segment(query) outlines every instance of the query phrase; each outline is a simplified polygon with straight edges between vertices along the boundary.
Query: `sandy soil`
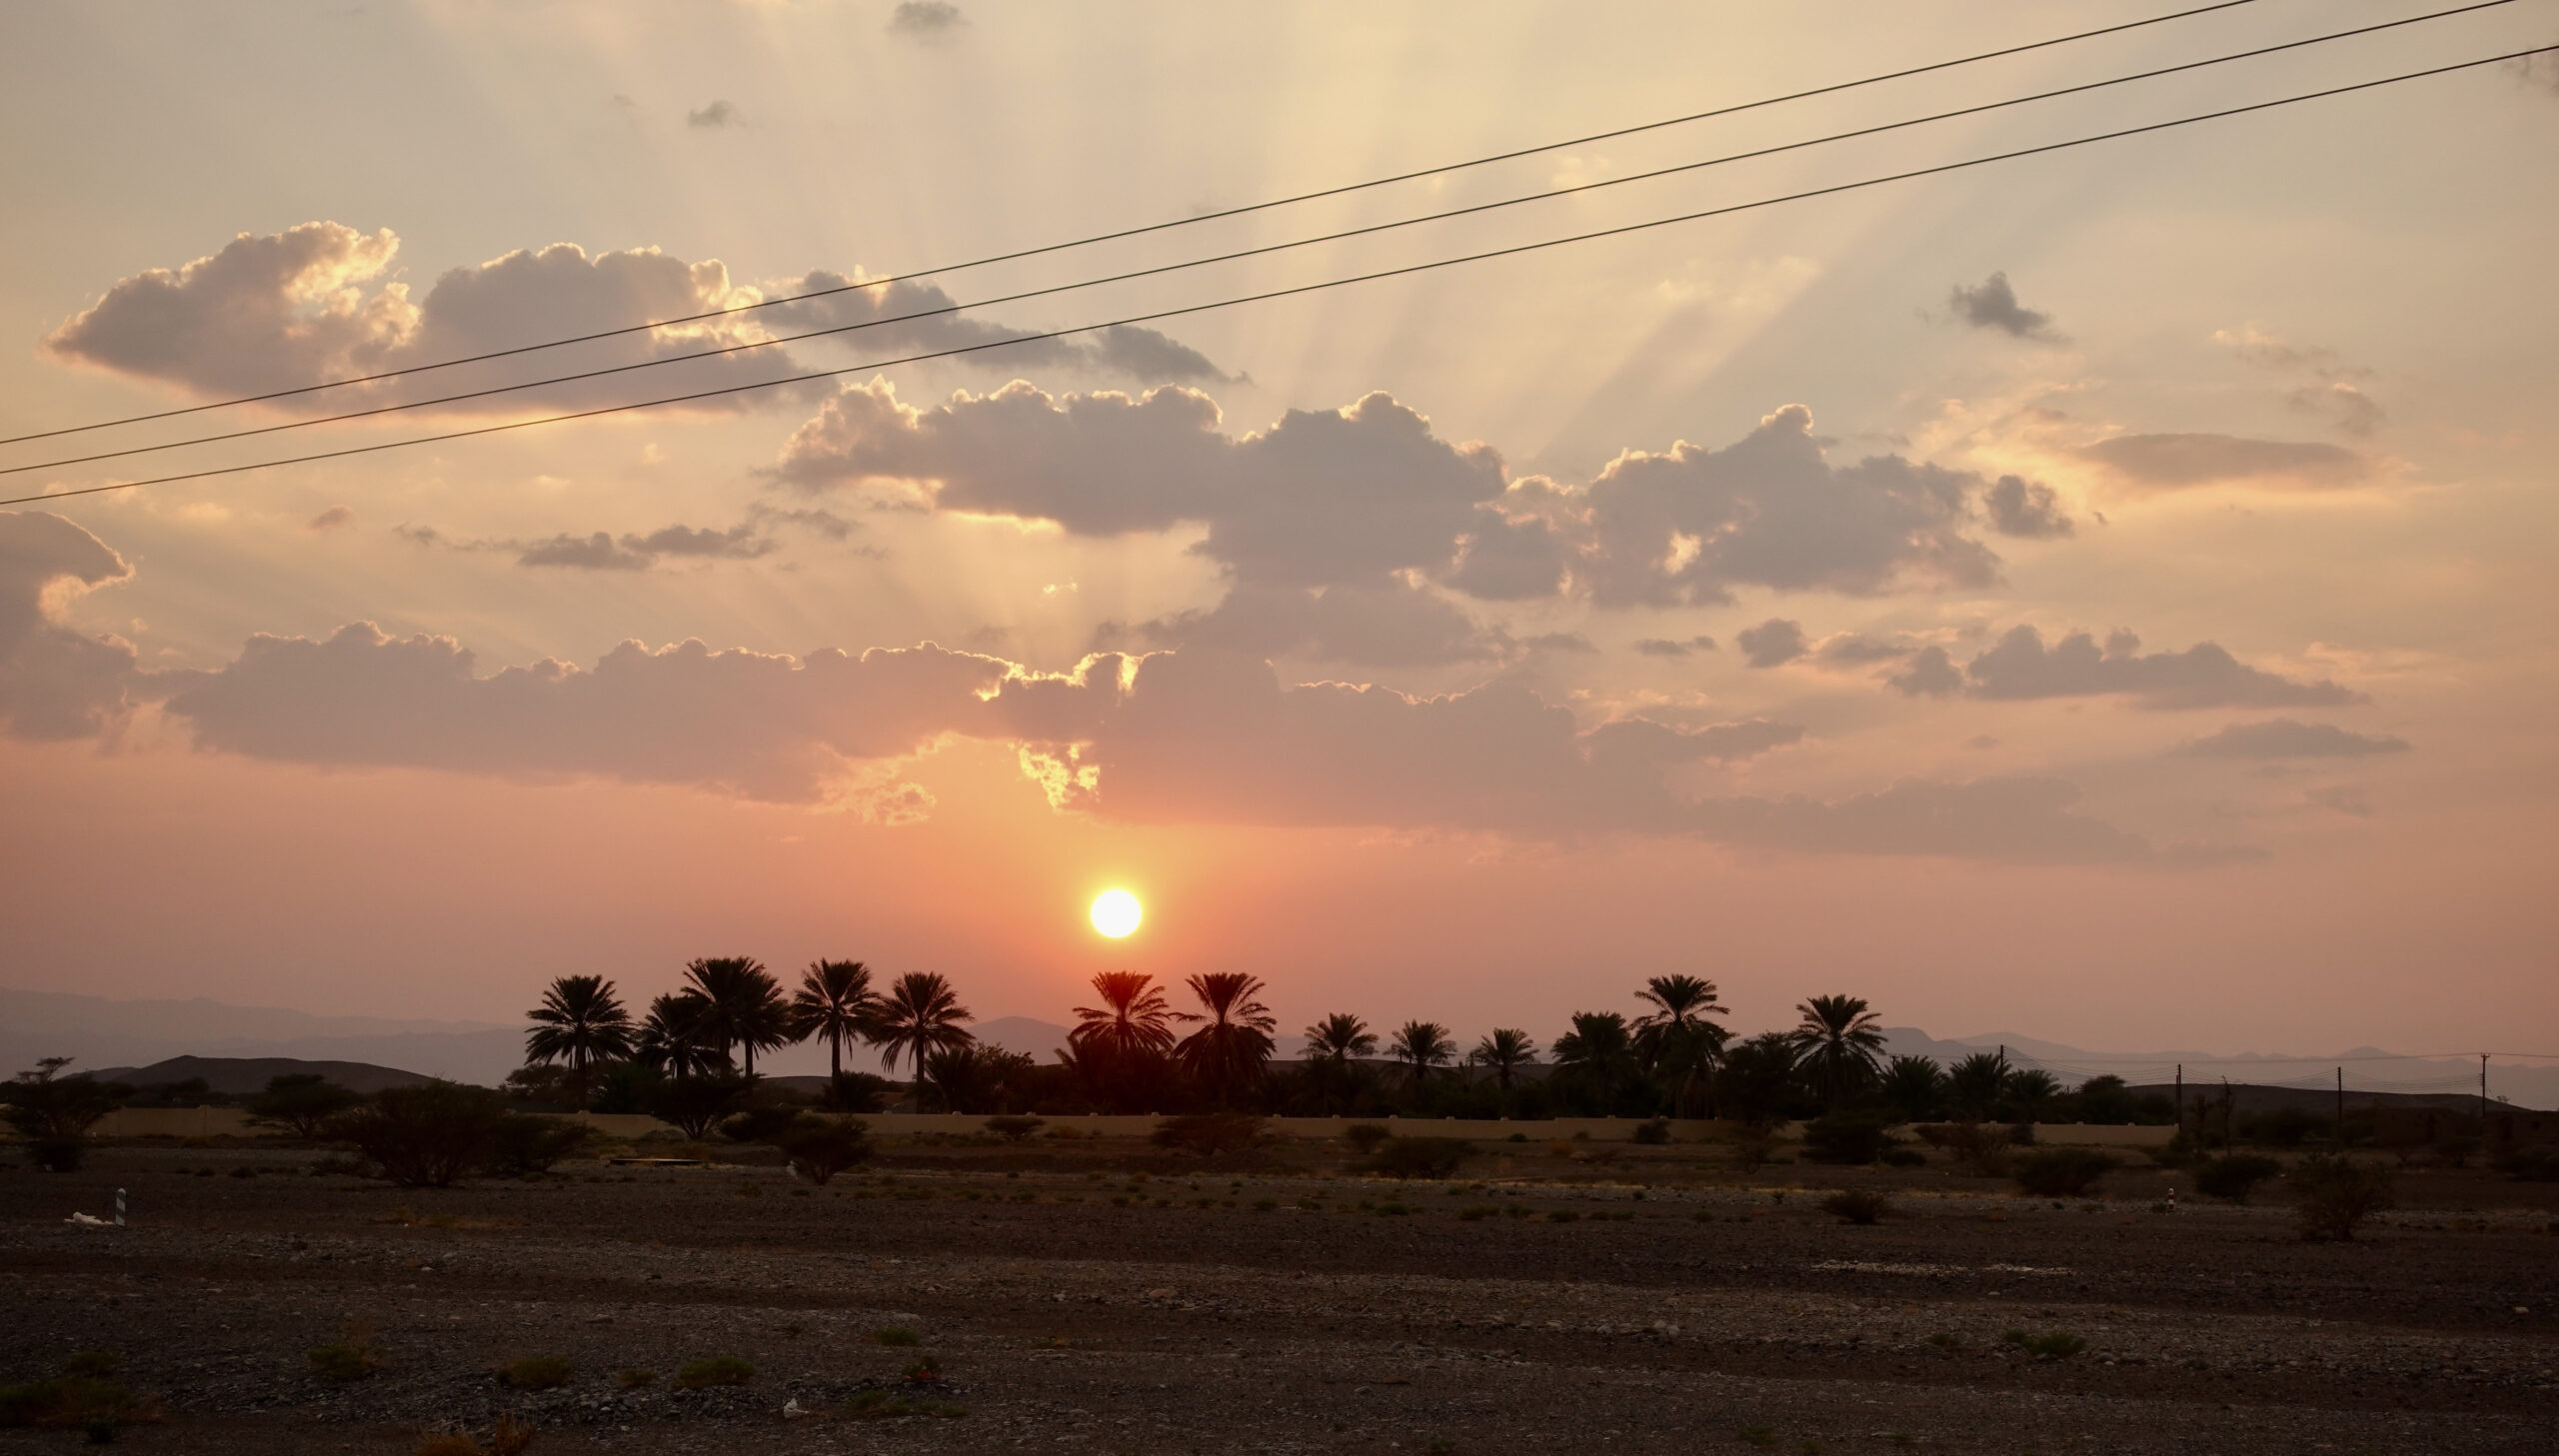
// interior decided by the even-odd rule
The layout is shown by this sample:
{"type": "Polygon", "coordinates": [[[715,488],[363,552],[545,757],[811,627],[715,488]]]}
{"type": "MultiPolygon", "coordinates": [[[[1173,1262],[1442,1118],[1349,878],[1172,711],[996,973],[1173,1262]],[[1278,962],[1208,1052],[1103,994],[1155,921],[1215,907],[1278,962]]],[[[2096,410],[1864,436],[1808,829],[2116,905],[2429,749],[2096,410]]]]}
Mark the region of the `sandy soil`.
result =
{"type": "MultiPolygon", "coordinates": [[[[1449,1185],[1361,1179],[1342,1148],[1292,1149],[1251,1165],[1207,1165],[1127,1144],[903,1147],[819,1190],[768,1164],[646,1170],[577,1163],[541,1181],[405,1191],[309,1171],[313,1153],[279,1148],[108,1147],[78,1175],[0,1174],[0,1382],[41,1377],[79,1350],[113,1350],[165,1419],[124,1429],[131,1450],[199,1453],[408,1453],[433,1429],[487,1432],[503,1411],[539,1427],[534,1452],[2547,1452],[2559,1422],[2559,1190],[2460,1171],[2402,1175],[2400,1205],[2351,1245],[2301,1243],[2283,1207],[2156,1206],[2173,1176],[2149,1168],[2112,1175],[2102,1197],[2053,1203],[1939,1167],[1887,1173],[1776,1165],[1745,1175],[1696,1150],[1491,1145],[1449,1185]],[[344,1384],[316,1375],[307,1354],[369,1324],[380,1367],[344,1384]],[[1856,1228],[1819,1211],[1821,1192],[1850,1184],[1891,1190],[1902,1216],[1856,1228]],[[686,1362],[724,1354],[754,1363],[751,1384],[685,1391],[673,1379],[686,1362]],[[512,1389],[496,1369],[540,1353],[566,1357],[574,1373],[553,1390],[512,1389]],[[63,1222],[72,1209],[105,1212],[118,1185],[131,1190],[132,1226],[102,1230],[63,1222]],[[2077,1334],[2080,1354],[2037,1358],[2003,1335],[2077,1334]],[[915,1346],[880,1343],[881,1329],[914,1330],[915,1346]],[[928,1355],[940,1380],[905,1378],[928,1355]]],[[[69,1449],[78,1431],[0,1431],[0,1452],[69,1449]]]]}

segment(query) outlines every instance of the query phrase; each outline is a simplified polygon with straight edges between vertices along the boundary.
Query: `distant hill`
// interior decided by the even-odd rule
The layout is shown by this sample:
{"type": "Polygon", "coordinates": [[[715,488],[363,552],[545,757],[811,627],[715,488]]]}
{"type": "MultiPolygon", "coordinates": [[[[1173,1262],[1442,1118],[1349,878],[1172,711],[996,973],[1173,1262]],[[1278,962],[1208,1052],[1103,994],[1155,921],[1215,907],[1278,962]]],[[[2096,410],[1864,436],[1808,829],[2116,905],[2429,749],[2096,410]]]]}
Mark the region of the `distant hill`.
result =
{"type": "Polygon", "coordinates": [[[108,1067],[94,1073],[102,1080],[128,1083],[138,1087],[202,1078],[212,1092],[237,1095],[263,1091],[273,1078],[285,1075],[317,1073],[332,1082],[364,1094],[394,1087],[424,1084],[431,1078],[419,1073],[364,1062],[302,1059],[283,1057],[231,1058],[181,1055],[140,1067],[108,1067]]]}
{"type": "Polygon", "coordinates": [[[519,1027],[485,1022],[318,1015],[280,1008],[239,1006],[206,999],[131,1000],[0,987],[0,1077],[53,1055],[74,1057],[73,1071],[110,1066],[146,1066],[171,1057],[284,1058],[406,1068],[424,1075],[494,1086],[522,1062],[523,1032],[519,1027]]]}

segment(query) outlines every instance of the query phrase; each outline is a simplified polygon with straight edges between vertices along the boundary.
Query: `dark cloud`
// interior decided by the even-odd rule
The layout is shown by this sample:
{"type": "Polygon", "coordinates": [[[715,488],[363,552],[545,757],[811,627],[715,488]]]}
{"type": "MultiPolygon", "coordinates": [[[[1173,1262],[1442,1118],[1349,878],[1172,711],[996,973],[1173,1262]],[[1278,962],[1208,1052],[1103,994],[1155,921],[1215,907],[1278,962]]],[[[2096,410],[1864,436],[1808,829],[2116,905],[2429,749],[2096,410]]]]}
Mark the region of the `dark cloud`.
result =
{"type": "Polygon", "coordinates": [[[1957,285],[1950,291],[1949,306],[1957,319],[1971,327],[1999,331],[2013,337],[2055,341],[2050,315],[2021,306],[2003,270],[1991,274],[1980,286],[1957,285]]]}
{"type": "Polygon", "coordinates": [[[1908,658],[1920,650],[1920,645],[1906,641],[1885,641],[1867,638],[1856,633],[1841,633],[1825,639],[1813,649],[1812,656],[1821,666],[1837,668],[1861,667],[1908,658]]]}
{"type": "Polygon", "coordinates": [[[336,504],[329,507],[306,523],[306,529],[315,532],[326,532],[352,523],[355,518],[352,508],[343,504],[336,504]]]}
{"type": "Polygon", "coordinates": [[[2006,536],[2030,539],[2051,539],[2073,535],[2075,526],[2063,510],[2057,495],[2047,484],[2030,483],[2015,475],[2002,475],[1982,496],[1981,501],[1994,530],[2006,536]]]}
{"type": "Polygon", "coordinates": [[[501,552],[515,555],[523,567],[603,571],[644,571],[673,561],[754,560],[769,556],[781,548],[770,532],[775,526],[801,529],[834,541],[846,540],[858,526],[830,512],[816,509],[779,509],[758,504],[745,522],[729,528],[692,527],[676,523],[648,533],[564,533],[536,541],[498,539],[456,540],[429,526],[401,525],[393,533],[422,547],[468,552],[501,552]]]}
{"type": "Polygon", "coordinates": [[[128,578],[132,570],[116,553],[84,529],[60,517],[44,512],[0,512],[0,730],[21,738],[62,739],[89,736],[112,728],[126,717],[136,666],[135,650],[118,639],[87,636],[62,624],[62,615],[71,600],[85,591],[128,578]]]}
{"type": "MultiPolygon", "coordinates": [[[[156,269],[122,280],[45,340],[56,359],[171,383],[202,395],[262,393],[467,357],[544,340],[620,329],[641,321],[737,310],[768,295],[735,283],[717,260],[689,263],[649,248],[593,254],[565,242],[445,272],[418,303],[403,282],[385,282],[400,245],[390,229],[367,235],[333,222],[313,222],[273,235],[241,235],[219,252],[174,270],[156,269]]],[[[952,298],[930,285],[900,282],[581,346],[574,365],[581,370],[661,360],[813,329],[833,328],[949,308],[952,298]]],[[[565,408],[753,383],[807,371],[786,347],[771,346],[739,355],[661,365],[640,376],[617,376],[445,406],[465,412],[565,408]]],[[[1224,378],[1204,357],[1159,333],[1110,330],[1098,341],[1046,340],[963,357],[986,368],[1015,369],[1035,364],[1127,375],[1152,381],[1224,378]]],[[[946,313],[837,337],[832,343],[874,357],[955,349],[1021,338],[1025,332],[946,313]]],[[[498,361],[326,393],[291,407],[318,411],[439,397],[521,380],[523,361],[498,361]]],[[[820,269],[772,287],[793,294],[853,284],[848,276],[820,269]]],[[[753,408],[767,397],[761,392],[689,406],[720,411],[753,408]]],[[[821,387],[792,386],[771,393],[796,400],[821,387]]]]}
{"type": "Polygon", "coordinates": [[[887,28],[891,33],[919,40],[941,40],[969,23],[958,6],[945,0],[901,0],[893,12],[887,28]]]}
{"type": "Polygon", "coordinates": [[[1579,633],[1559,632],[1528,637],[1518,641],[1518,646],[1523,650],[1531,652],[1560,652],[1580,655],[1597,654],[1598,648],[1585,636],[1579,633]]]}
{"type": "Polygon", "coordinates": [[[1432,593],[1391,581],[1304,588],[1239,583],[1216,607],[1133,626],[1105,622],[1096,634],[1097,652],[1133,648],[1191,648],[1264,657],[1293,656],[1372,667],[1422,667],[1505,659],[1517,648],[1506,636],[1482,628],[1462,610],[1432,593]]]}
{"type": "Polygon", "coordinates": [[[1639,655],[1680,660],[1698,652],[1711,652],[1717,648],[1713,637],[1703,635],[1684,640],[1644,639],[1634,642],[1631,649],[1639,655]]]}
{"type": "Polygon", "coordinates": [[[1569,557],[1563,541],[1548,521],[1536,516],[1514,518],[1503,514],[1495,503],[1477,506],[1472,529],[1458,540],[1456,565],[1442,577],[1450,586],[1482,601],[1513,601],[1549,598],[1563,590],[1569,557]]]}
{"type": "Polygon", "coordinates": [[[2136,434],[2116,437],[2081,449],[2081,456],[2105,468],[2126,485],[2153,490],[2173,490],[2223,483],[2255,482],[2310,488],[2334,488],[2359,483],[2369,475],[2369,464],[2361,454],[2323,443],[2258,440],[2214,434],[2136,434]]]}
{"type": "Polygon", "coordinates": [[[1931,645],[1911,657],[1904,668],[1886,679],[1886,685],[1908,697],[1945,697],[1959,692],[1963,686],[1963,675],[1944,648],[1931,645]]]}
{"type": "Polygon", "coordinates": [[[2174,749],[2177,754],[2258,759],[2359,756],[2407,751],[2411,744],[2395,736],[2362,734],[2333,725],[2304,723],[2284,717],[2261,722],[2229,725],[2220,730],[2174,749]]]}
{"type": "Polygon", "coordinates": [[[686,119],[688,127],[696,129],[721,129],[739,124],[741,118],[737,106],[725,99],[715,99],[704,107],[688,111],[686,119]]]}
{"type": "Polygon", "coordinates": [[[2071,633],[2048,647],[2033,626],[2018,626],[1964,668],[1969,695],[1997,701],[2116,695],[2129,697],[2140,707],[2162,710],[2244,707],[2328,706],[2363,702],[2363,697],[2329,681],[2299,682],[2243,665],[2216,644],[2203,643],[2178,653],[2140,654],[2138,639],[2128,633],[2114,633],[2101,647],[2088,632],[2071,633]]]}
{"type": "Polygon", "coordinates": [[[1742,630],[1735,639],[1750,667],[1764,669],[1778,667],[1804,656],[1808,649],[1805,637],[1799,624],[1790,620],[1772,618],[1754,627],[1742,630]]]}

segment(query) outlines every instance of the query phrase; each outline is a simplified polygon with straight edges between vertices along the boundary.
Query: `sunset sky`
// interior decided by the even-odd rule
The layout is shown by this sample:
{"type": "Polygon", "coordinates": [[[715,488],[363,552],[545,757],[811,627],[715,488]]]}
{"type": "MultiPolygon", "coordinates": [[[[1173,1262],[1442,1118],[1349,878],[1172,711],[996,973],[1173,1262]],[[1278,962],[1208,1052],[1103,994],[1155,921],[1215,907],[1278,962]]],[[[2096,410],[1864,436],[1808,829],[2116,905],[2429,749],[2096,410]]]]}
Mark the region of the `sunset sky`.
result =
{"type": "MultiPolygon", "coordinates": [[[[2559,56],[2547,54],[2262,113],[1433,272],[885,369],[888,361],[1692,212],[2559,42],[2559,4],[2526,0],[2366,37],[1337,243],[678,365],[209,446],[0,475],[14,497],[299,455],[823,370],[840,378],[354,458],[0,508],[0,779],[11,987],[504,1020],[557,974],[601,971],[645,997],[701,954],[945,971],[977,1013],[1064,1019],[1098,969],[1257,972],[1287,1030],[1327,1011],[1552,1031],[1670,970],[1712,976],[1746,1032],[1829,990],[1945,1036],[2008,1028],[2097,1048],[2558,1050],[2558,598],[2559,56]],[[1106,941],[1085,912],[1112,885],[1145,901],[1138,933],[1106,941]]],[[[2156,4],[1091,5],[15,3],[0,13],[0,435],[21,436],[704,312],[1396,174],[2166,13],[2156,4]]],[[[1127,240],[498,362],[0,449],[2,469],[484,388],[1036,289],[1752,150],[2446,8],[2444,3],[2259,3],[1861,89],[1127,240]]]]}

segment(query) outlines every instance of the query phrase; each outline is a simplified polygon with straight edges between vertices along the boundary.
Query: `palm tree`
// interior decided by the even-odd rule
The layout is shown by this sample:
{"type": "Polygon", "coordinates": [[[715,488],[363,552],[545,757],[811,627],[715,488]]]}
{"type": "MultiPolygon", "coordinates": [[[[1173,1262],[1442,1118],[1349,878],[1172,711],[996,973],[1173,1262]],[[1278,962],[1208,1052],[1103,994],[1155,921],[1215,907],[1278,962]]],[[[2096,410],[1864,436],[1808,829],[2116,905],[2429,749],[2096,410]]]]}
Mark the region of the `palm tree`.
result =
{"type": "Polygon", "coordinates": [[[557,977],[529,1018],[537,1024],[527,1033],[526,1058],[531,1063],[568,1062],[571,1082],[582,1105],[585,1101],[591,1068],[596,1061],[631,1057],[636,1039],[629,1012],[619,1000],[613,983],[596,974],[557,977]]]}
{"type": "Polygon", "coordinates": [[[1302,1034],[1306,1042],[1306,1055],[1311,1059],[1328,1060],[1345,1066],[1350,1059],[1370,1055],[1378,1045],[1378,1038],[1368,1030],[1362,1019],[1350,1013],[1333,1013],[1306,1027],[1302,1034]]]}
{"type": "Polygon", "coordinates": [[[831,1077],[842,1078],[844,1044],[867,1035],[882,1003],[871,987],[871,974],[865,962],[823,959],[812,963],[804,972],[802,983],[792,1000],[791,1009],[803,1035],[813,1035],[830,1049],[831,1077]]]}
{"type": "Polygon", "coordinates": [[[2015,1106],[2023,1122],[2037,1121],[2053,1099],[2059,1096],[2062,1090],[2059,1081],[2048,1071],[2036,1067],[2009,1072],[2003,1089],[2007,1100],[2015,1106]]]}
{"type": "Polygon", "coordinates": [[[1788,1036],[1807,1078],[1822,1092],[1825,1105],[1874,1083],[1878,1074],[1878,1064],[1885,1042],[1877,1027],[1879,1018],[1864,999],[1843,995],[1818,995],[1799,1004],[1800,1023],[1788,1036]]]}
{"type": "Polygon", "coordinates": [[[1204,1025],[1182,1041],[1177,1051],[1185,1067],[1198,1080],[1217,1089],[1222,1104],[1234,1086],[1258,1076],[1272,1055],[1276,1019],[1257,998],[1265,983],[1242,971],[1193,974],[1186,983],[1208,1011],[1204,1025]]]}
{"type": "Polygon", "coordinates": [[[2004,1091],[2008,1073],[2004,1058],[1991,1052],[1976,1052],[1957,1061],[1947,1074],[1948,1096],[1958,1116],[1966,1120],[1977,1121],[1991,1116],[2004,1091]]]}
{"type": "Polygon", "coordinates": [[[1924,1123],[1936,1117],[1946,1098],[1948,1078],[1933,1059],[1917,1055],[1894,1055],[1883,1072],[1879,1088],[1881,1096],[1904,1120],[1924,1123]]]}
{"type": "Polygon", "coordinates": [[[959,1004],[948,979],[939,973],[910,972],[898,978],[884,998],[870,1039],[882,1049],[884,1064],[893,1075],[903,1054],[909,1058],[921,1074],[926,1058],[935,1051],[973,1043],[977,1038],[961,1023],[975,1018],[972,1012],[959,1004]]]}
{"type": "Polygon", "coordinates": [[[1638,1063],[1628,1025],[1620,1012],[1576,1012],[1571,1017],[1572,1030],[1556,1038],[1550,1049],[1557,1068],[1598,1089],[1604,1101],[1612,1101],[1617,1088],[1636,1074],[1638,1063]]]}
{"type": "Polygon", "coordinates": [[[1652,977],[1636,997],[1656,1008],[1635,1021],[1634,1048],[1645,1069],[1671,1085],[1674,1110],[1691,1106],[1700,1088],[1711,1091],[1711,1076],[1729,1031],[1706,1018],[1726,1013],[1713,981],[1683,973],[1652,977]]]}
{"type": "Polygon", "coordinates": [[[1092,982],[1104,1005],[1074,1008],[1079,1022],[1069,1033],[1070,1045],[1081,1053],[1096,1049],[1106,1056],[1161,1054],[1174,1048],[1173,1021],[1199,1018],[1172,1009],[1162,990],[1152,987],[1150,974],[1127,971],[1110,971],[1097,974],[1092,982]]]}
{"type": "Polygon", "coordinates": [[[732,1045],[742,1049],[745,1075],[754,1077],[756,1051],[773,1049],[803,1037],[779,982],[753,957],[719,957],[693,960],[685,967],[689,988],[707,1002],[708,1031],[720,1038],[724,1050],[732,1045]]]}
{"type": "Polygon", "coordinates": [[[1408,1066],[1415,1082],[1424,1077],[1430,1067],[1447,1063],[1455,1050],[1445,1027],[1437,1023],[1414,1020],[1406,1023],[1395,1032],[1388,1045],[1388,1052],[1391,1058],[1408,1066]]]}
{"type": "Polygon", "coordinates": [[[1481,1039],[1469,1055],[1470,1061],[1492,1069],[1499,1089],[1506,1092],[1510,1089],[1514,1072],[1518,1067],[1535,1063],[1537,1049],[1532,1039],[1522,1030],[1511,1028],[1496,1028],[1481,1039]]]}
{"type": "Polygon", "coordinates": [[[652,1002],[635,1040],[635,1059],[680,1081],[694,1075],[725,1071],[730,1064],[725,1045],[709,1027],[709,1003],[696,992],[659,994],[652,1002]]]}

